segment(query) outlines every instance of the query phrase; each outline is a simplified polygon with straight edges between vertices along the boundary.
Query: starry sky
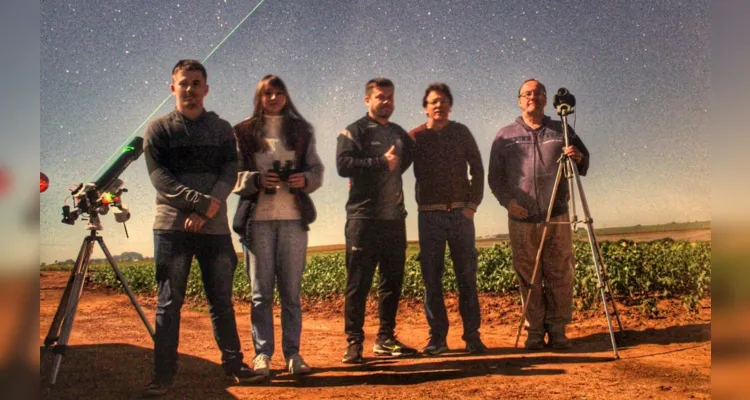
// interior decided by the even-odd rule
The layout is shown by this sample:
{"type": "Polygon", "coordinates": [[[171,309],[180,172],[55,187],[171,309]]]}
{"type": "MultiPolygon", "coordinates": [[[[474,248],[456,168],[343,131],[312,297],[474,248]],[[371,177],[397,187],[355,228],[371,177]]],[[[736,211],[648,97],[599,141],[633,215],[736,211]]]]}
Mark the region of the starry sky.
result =
{"type": "MultiPolygon", "coordinates": [[[[210,89],[205,106],[234,125],[250,114],[254,87],[261,77],[272,72],[284,79],[297,108],[315,126],[318,150],[327,169],[323,187],[312,195],[319,213],[310,233],[310,245],[335,244],[344,242],[346,180],[335,173],[336,137],[342,128],[365,114],[364,83],[374,76],[386,76],[396,84],[396,109],[391,120],[408,130],[426,121],[420,102],[426,85],[437,80],[448,84],[454,93],[453,119],[468,126],[478,142],[486,169],[493,135],[519,115],[515,94],[523,80],[533,77],[543,81],[551,95],[560,87],[567,87],[577,98],[576,114],[568,118],[591,152],[591,167],[582,184],[597,228],[710,219],[709,143],[707,138],[710,73],[709,2],[529,1],[524,2],[472,1],[233,1],[158,1],[145,6],[140,2],[119,0],[89,1],[42,1],[41,6],[41,52],[40,167],[50,177],[51,188],[40,196],[40,262],[75,258],[86,232],[80,219],[73,227],[61,223],[61,208],[72,185],[93,180],[106,161],[132,134],[143,135],[143,123],[174,108],[168,87],[172,65],[180,58],[205,59],[210,89]],[[222,40],[257,6],[255,10],[226,41],[222,40]]],[[[113,254],[135,250],[151,257],[155,194],[142,157],[121,174],[129,191],[124,197],[133,217],[128,223],[129,239],[110,215],[103,216],[105,242],[113,254]]],[[[485,196],[475,219],[478,237],[507,232],[507,215],[491,194],[485,180],[485,196]]],[[[408,170],[404,182],[408,239],[417,239],[413,171],[408,170]]],[[[550,103],[547,114],[559,119],[550,103]]],[[[237,199],[230,197],[230,217],[237,199]]]]}

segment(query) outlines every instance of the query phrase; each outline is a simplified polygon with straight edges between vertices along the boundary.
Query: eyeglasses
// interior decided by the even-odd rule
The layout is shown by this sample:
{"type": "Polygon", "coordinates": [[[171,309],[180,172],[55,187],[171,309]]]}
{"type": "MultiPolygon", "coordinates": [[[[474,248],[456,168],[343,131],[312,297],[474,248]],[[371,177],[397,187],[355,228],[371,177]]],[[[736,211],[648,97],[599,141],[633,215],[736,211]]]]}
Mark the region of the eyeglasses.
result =
{"type": "Polygon", "coordinates": [[[518,97],[531,98],[533,94],[537,97],[547,96],[545,91],[527,91],[519,94],[518,97]]]}

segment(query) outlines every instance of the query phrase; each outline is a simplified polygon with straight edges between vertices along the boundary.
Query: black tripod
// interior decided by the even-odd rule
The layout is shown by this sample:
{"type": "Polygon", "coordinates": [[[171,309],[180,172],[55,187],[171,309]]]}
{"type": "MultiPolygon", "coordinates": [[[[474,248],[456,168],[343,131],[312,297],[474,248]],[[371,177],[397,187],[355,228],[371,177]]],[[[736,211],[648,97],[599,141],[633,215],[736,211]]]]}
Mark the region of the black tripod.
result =
{"type": "MultiPolygon", "coordinates": [[[[529,288],[523,306],[521,321],[518,327],[515,345],[517,347],[534,284],[537,278],[542,252],[546,237],[548,228],[551,223],[551,217],[558,187],[564,173],[567,180],[569,189],[571,208],[570,222],[565,222],[573,228],[579,223],[585,224],[593,259],[594,267],[598,280],[597,287],[600,291],[611,340],[614,356],[619,359],[616,340],[611,318],[612,313],[615,317],[621,333],[623,328],[612,296],[608,278],[598,242],[596,238],[590,212],[576,164],[571,158],[563,153],[558,160],[558,169],[537,254],[529,288]],[[576,214],[576,207],[574,185],[578,190],[585,219],[581,222],[576,214]]],[[[564,133],[565,147],[569,146],[567,115],[574,113],[575,99],[565,88],[561,88],[555,96],[553,104],[561,118],[564,133]]]]}
{"type": "Polygon", "coordinates": [[[145,315],[133,293],[104,242],[103,237],[97,235],[97,229],[91,229],[91,234],[85,237],[56,312],[43,346],[47,349],[54,345],[51,350],[55,355],[52,371],[49,380],[50,385],[55,385],[64,352],[66,351],[68,342],[79,300],[83,290],[84,281],[88,271],[90,258],[94,248],[94,244],[98,242],[108,261],[122,285],[153,340],[155,332],[145,315]]]}

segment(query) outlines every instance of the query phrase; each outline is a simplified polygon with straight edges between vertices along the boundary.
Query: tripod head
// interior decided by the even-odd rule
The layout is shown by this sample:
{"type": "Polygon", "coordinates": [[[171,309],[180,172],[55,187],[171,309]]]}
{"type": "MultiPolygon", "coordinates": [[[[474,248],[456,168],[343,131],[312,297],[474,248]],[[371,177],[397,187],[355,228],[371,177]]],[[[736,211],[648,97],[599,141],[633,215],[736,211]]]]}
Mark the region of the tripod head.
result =
{"type": "Polygon", "coordinates": [[[576,101],[575,97],[565,88],[560,88],[557,92],[553,97],[553,105],[556,109],[559,116],[566,116],[574,113],[576,101]]]}

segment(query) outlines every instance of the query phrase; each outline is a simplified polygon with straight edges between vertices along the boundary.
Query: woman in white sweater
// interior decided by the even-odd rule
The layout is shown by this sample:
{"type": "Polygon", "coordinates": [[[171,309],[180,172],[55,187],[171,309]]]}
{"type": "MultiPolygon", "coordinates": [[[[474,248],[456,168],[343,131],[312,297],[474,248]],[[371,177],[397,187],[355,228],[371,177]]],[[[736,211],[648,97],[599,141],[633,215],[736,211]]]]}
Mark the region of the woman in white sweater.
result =
{"type": "Polygon", "coordinates": [[[315,212],[309,194],[321,186],[324,168],[316,151],[313,128],[298,112],[283,81],[278,76],[268,75],[260,80],[255,91],[253,115],[235,126],[234,131],[238,142],[240,169],[234,193],[241,196],[234,225],[243,242],[245,266],[251,284],[252,296],[251,319],[255,353],[254,368],[257,373],[270,377],[270,363],[274,350],[273,313],[274,286],[277,282],[281,305],[282,349],[288,371],[293,374],[305,374],[310,372],[310,367],[299,354],[302,323],[301,306],[301,282],[305,264],[309,224],[315,220],[315,212]]]}

